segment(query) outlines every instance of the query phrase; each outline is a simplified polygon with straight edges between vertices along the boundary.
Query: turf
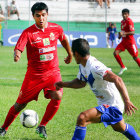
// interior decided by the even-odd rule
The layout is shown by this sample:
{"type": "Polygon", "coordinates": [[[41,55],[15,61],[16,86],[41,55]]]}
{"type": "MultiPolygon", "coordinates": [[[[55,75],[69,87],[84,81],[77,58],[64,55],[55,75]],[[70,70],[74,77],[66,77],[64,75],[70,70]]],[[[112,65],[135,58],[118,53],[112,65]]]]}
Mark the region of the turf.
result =
{"type": "MultiPolygon", "coordinates": [[[[76,90],[72,89],[64,89],[64,93],[62,101],[59,110],[53,119],[48,123],[46,127],[48,136],[47,140],[71,140],[75,127],[77,117],[79,113],[90,108],[97,106],[97,102],[93,93],[90,91],[88,86],[84,87],[86,88],[76,90]]],[[[9,109],[15,102],[17,98],[26,70],[26,66],[27,62],[26,57],[26,52],[23,53],[21,60],[17,63],[13,62],[13,47],[0,47],[0,126],[2,125],[9,109]]],[[[127,51],[121,54],[124,63],[128,69],[122,77],[127,87],[130,97],[131,101],[140,109],[139,99],[140,101],[140,87],[139,89],[140,81],[140,72],[139,68],[127,51]]],[[[103,124],[92,124],[87,127],[87,131],[86,140],[127,140],[124,136],[112,130],[110,126],[105,129],[103,124]]],[[[29,129],[25,128],[20,124],[19,115],[9,128],[7,134],[2,139],[0,136],[0,139],[7,140],[37,140],[41,139],[35,132],[35,128],[31,128],[29,129]]],[[[113,56],[113,49],[99,49],[91,48],[91,54],[94,56],[106,65],[111,68],[113,72],[117,74],[119,72],[120,68],[113,56]]],[[[72,63],[68,65],[64,63],[64,58],[66,57],[66,53],[63,48],[58,48],[58,53],[61,72],[63,80],[66,81],[71,80],[77,76],[78,70],[78,65],[76,65],[73,58],[72,63]]],[[[43,96],[43,92],[41,92],[39,98],[38,102],[34,101],[30,102],[25,109],[31,109],[35,110],[38,114],[41,121],[41,119],[49,100],[46,100],[43,96]]],[[[140,136],[140,111],[138,110],[134,115],[130,116],[124,115],[124,118],[126,122],[134,126],[134,127],[140,136]]]]}

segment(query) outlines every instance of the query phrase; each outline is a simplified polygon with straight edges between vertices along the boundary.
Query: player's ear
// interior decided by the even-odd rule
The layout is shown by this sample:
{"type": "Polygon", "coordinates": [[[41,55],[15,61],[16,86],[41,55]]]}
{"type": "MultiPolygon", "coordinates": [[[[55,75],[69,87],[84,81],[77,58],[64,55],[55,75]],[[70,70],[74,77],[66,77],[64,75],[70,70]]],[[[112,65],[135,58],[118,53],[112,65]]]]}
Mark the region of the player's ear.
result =
{"type": "Polygon", "coordinates": [[[75,52],[74,55],[75,57],[79,57],[79,53],[77,52],[75,52]]]}

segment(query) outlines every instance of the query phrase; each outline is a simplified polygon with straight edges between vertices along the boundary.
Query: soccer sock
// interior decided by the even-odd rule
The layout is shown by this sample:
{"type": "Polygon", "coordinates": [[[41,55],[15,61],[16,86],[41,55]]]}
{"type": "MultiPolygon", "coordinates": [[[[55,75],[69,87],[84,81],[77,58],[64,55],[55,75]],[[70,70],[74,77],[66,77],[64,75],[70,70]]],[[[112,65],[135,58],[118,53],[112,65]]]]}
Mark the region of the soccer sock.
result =
{"type": "Polygon", "coordinates": [[[125,68],[125,67],[120,56],[118,55],[114,55],[114,56],[121,67],[121,68],[125,68]]]}
{"type": "Polygon", "coordinates": [[[73,138],[71,139],[74,140],[84,140],[86,135],[86,127],[76,126],[73,138]]]}
{"type": "Polygon", "coordinates": [[[139,58],[135,59],[135,60],[139,67],[140,67],[140,58],[139,58]]]}
{"type": "Polygon", "coordinates": [[[8,128],[18,115],[20,113],[16,111],[14,107],[14,104],[10,109],[6,117],[4,124],[3,123],[2,128],[6,128],[4,129],[8,130],[8,128]]]}
{"type": "Polygon", "coordinates": [[[40,127],[41,125],[46,126],[46,125],[53,117],[56,113],[58,111],[61,100],[59,100],[51,99],[51,100],[48,105],[46,109],[46,111],[44,115],[40,124],[40,127]]]}
{"type": "Polygon", "coordinates": [[[126,125],[125,133],[124,131],[123,133],[128,139],[133,140],[140,140],[140,138],[133,127],[131,125],[127,124],[126,125]]]}

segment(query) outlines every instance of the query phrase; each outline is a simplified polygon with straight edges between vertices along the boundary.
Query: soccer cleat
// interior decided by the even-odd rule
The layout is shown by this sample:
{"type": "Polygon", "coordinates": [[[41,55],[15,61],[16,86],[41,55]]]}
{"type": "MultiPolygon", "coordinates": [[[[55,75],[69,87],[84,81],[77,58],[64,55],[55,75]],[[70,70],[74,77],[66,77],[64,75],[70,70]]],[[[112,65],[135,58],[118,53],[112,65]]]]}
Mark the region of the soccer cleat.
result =
{"type": "Polygon", "coordinates": [[[118,75],[122,75],[123,73],[123,72],[127,70],[126,66],[125,68],[121,68],[120,73],[119,71],[118,75]]]}
{"type": "Polygon", "coordinates": [[[36,133],[40,135],[39,136],[42,138],[45,138],[46,140],[47,136],[45,126],[38,126],[36,129],[36,133]]]}
{"type": "Polygon", "coordinates": [[[7,131],[6,132],[5,128],[0,128],[0,136],[4,136],[5,135],[7,131]]]}

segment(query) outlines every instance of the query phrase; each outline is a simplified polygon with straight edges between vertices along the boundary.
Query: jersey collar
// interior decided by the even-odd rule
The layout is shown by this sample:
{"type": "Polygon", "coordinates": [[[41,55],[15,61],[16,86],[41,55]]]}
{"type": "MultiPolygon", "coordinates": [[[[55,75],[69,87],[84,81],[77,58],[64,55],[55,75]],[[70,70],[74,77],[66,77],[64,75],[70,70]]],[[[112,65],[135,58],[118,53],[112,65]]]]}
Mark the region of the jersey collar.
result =
{"type": "Polygon", "coordinates": [[[41,29],[38,27],[37,26],[35,22],[35,27],[38,29],[43,31],[44,33],[44,31],[48,26],[48,21],[45,26],[45,28],[41,29]]]}

